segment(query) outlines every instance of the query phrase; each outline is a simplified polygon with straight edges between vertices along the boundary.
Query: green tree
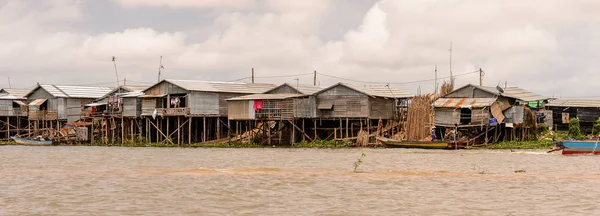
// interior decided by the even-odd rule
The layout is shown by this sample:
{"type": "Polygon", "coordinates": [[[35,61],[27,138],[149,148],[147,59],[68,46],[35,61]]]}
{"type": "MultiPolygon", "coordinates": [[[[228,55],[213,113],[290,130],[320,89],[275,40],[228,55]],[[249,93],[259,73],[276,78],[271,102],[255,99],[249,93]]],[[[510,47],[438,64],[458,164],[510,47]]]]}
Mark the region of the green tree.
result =
{"type": "Polygon", "coordinates": [[[576,118],[571,118],[569,122],[569,125],[568,136],[575,139],[583,139],[584,137],[581,132],[579,120],[576,118]]]}

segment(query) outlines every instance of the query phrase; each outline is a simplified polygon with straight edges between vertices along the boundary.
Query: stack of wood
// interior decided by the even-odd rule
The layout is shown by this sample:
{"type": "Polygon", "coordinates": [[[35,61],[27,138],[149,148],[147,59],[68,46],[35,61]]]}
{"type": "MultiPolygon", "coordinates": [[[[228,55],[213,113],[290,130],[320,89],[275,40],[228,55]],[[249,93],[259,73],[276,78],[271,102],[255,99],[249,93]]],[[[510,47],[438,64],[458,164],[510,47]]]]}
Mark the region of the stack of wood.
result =
{"type": "Polygon", "coordinates": [[[406,127],[406,139],[416,141],[425,139],[430,137],[431,132],[431,128],[434,122],[433,119],[433,115],[434,115],[432,107],[434,102],[439,98],[439,95],[429,94],[423,95],[416,96],[412,98],[410,106],[408,108],[408,113],[406,127]]]}

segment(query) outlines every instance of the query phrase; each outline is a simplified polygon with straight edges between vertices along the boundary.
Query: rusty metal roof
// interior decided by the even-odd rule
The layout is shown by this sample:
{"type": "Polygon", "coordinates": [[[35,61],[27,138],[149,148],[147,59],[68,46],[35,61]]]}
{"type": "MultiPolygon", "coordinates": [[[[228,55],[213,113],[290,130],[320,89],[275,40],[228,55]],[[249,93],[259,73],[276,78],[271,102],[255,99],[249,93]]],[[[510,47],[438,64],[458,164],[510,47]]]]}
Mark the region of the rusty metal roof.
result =
{"type": "Polygon", "coordinates": [[[228,99],[228,101],[232,101],[251,100],[281,100],[290,98],[301,97],[306,96],[302,94],[295,94],[283,93],[281,94],[255,94],[236,97],[228,99]]]}
{"type": "Polygon", "coordinates": [[[492,105],[496,100],[496,98],[438,98],[434,103],[434,107],[445,108],[471,108],[469,107],[478,108],[487,107],[492,105]]]}
{"type": "Polygon", "coordinates": [[[44,89],[46,91],[54,97],[63,98],[91,98],[96,99],[102,97],[112,90],[111,88],[107,87],[102,87],[80,86],[72,86],[56,85],[52,85],[42,84],[35,88],[26,95],[26,97],[33,93],[35,91],[40,88],[44,89]]]}
{"type": "Polygon", "coordinates": [[[16,89],[7,88],[3,89],[0,89],[0,96],[9,96],[7,95],[13,96],[17,99],[25,99],[25,95],[31,90],[27,89],[16,89]]]}
{"type": "Polygon", "coordinates": [[[568,98],[561,98],[563,99],[558,99],[550,101],[549,103],[544,106],[555,107],[587,107],[600,108],[600,99],[597,98],[593,99],[572,98],[566,99],[568,98]]]}
{"type": "MultiPolygon", "coordinates": [[[[166,81],[182,88],[188,91],[209,92],[218,92],[235,93],[239,93],[256,94],[263,93],[272,88],[276,86],[272,84],[258,83],[229,82],[206,81],[192,80],[179,80],[167,79],[160,82],[161,83],[166,81]]],[[[151,88],[158,84],[153,85],[151,88]]]]}

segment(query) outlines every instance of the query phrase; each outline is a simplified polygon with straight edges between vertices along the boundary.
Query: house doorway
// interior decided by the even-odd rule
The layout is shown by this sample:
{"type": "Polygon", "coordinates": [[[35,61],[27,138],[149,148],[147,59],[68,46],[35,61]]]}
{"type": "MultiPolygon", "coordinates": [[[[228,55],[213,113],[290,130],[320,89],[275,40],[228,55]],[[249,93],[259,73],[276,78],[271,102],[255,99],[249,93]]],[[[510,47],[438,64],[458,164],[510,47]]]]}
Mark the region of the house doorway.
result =
{"type": "Polygon", "coordinates": [[[472,120],[472,110],[468,108],[461,108],[460,111],[460,121],[461,125],[465,125],[470,124],[470,123],[472,120]]]}

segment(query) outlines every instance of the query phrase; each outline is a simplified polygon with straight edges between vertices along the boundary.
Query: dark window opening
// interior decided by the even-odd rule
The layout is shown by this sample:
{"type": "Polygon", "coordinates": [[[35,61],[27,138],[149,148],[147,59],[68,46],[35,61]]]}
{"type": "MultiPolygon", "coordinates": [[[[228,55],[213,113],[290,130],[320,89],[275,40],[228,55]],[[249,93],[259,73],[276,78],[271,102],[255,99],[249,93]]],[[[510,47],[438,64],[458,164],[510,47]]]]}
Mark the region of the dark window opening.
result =
{"type": "Polygon", "coordinates": [[[464,125],[465,124],[469,124],[471,122],[472,114],[472,110],[467,108],[461,108],[460,117],[460,123],[464,125]]]}

